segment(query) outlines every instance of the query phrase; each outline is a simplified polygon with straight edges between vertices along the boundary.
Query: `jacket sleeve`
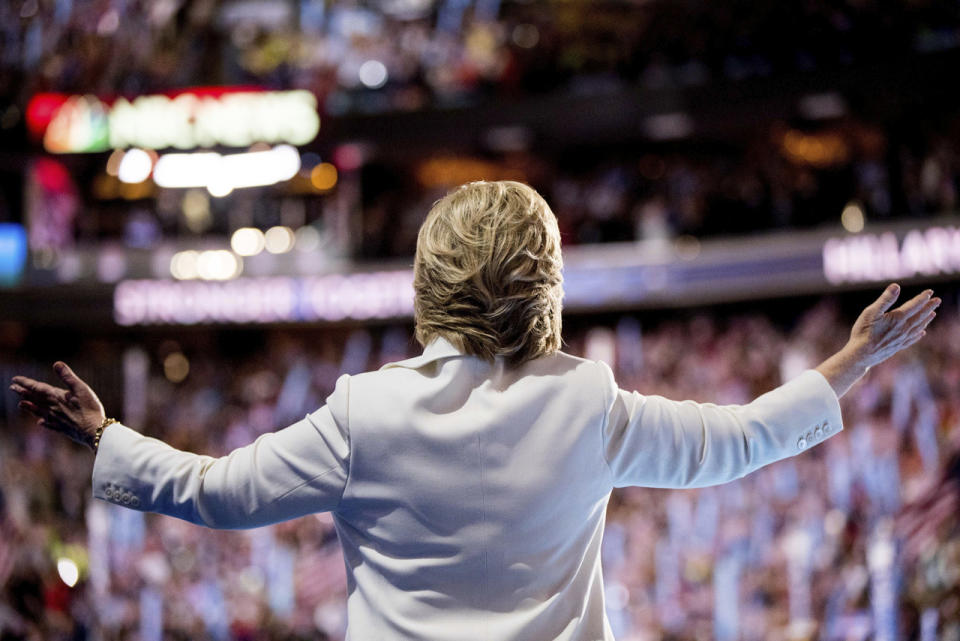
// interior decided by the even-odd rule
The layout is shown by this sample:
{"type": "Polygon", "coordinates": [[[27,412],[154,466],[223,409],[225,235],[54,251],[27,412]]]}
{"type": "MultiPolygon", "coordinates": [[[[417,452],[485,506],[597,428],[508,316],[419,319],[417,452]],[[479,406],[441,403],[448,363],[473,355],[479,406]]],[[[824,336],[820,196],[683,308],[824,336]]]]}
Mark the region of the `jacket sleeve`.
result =
{"type": "Polygon", "coordinates": [[[179,451],[156,439],[146,437],[120,424],[111,425],[103,433],[95,460],[92,480],[94,497],[142,511],[157,512],[213,528],[230,529],[252,528],[290,519],[311,513],[336,510],[347,480],[349,460],[348,414],[349,376],[342,376],[324,406],[293,425],[279,431],[262,435],[251,444],[218,458],[179,451]]]}
{"type": "Polygon", "coordinates": [[[645,396],[619,389],[609,368],[601,363],[607,377],[606,410],[603,429],[605,455],[616,487],[637,486],[668,488],[702,487],[724,483],[744,476],[768,464],[800,453],[841,431],[843,427],[837,395],[818,371],[810,370],[748,404],[722,406],[685,401],[674,401],[658,396],[645,396]]]}

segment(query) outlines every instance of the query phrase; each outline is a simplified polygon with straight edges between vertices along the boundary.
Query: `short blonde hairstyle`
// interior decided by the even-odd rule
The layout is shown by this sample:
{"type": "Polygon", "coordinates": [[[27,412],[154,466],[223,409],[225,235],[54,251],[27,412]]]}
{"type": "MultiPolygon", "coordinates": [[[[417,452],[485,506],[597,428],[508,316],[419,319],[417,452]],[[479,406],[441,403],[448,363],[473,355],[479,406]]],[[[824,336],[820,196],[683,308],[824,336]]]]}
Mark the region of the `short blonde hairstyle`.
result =
{"type": "Polygon", "coordinates": [[[490,360],[500,356],[513,366],[557,351],[561,344],[562,263],[560,237],[556,218],[544,199],[531,187],[515,181],[481,182],[462,185],[434,204],[419,232],[414,269],[416,338],[424,346],[436,336],[442,336],[464,352],[490,360]]]}

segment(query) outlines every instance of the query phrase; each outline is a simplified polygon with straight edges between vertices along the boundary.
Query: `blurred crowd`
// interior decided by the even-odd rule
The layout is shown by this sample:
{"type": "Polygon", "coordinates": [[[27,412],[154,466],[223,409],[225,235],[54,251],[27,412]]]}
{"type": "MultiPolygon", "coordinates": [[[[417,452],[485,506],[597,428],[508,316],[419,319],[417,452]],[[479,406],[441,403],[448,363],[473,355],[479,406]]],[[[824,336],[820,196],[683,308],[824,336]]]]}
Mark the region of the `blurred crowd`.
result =
{"type": "Polygon", "coordinates": [[[492,0],[389,0],[381,2],[336,2],[328,0],[278,0],[267,2],[161,0],[154,2],[118,0],[91,3],[72,0],[16,0],[0,4],[0,66],[5,76],[29,78],[26,88],[82,92],[137,93],[193,84],[244,84],[308,88],[321,96],[328,112],[418,108],[428,104],[458,104],[493,95],[519,95],[560,89],[587,92],[612,85],[689,86],[715,80],[827,69],[880,60],[898,60],[921,53],[956,48],[959,43],[960,9],[950,1],[889,2],[852,0],[759,5],[741,0],[727,3],[625,1],[531,2],[492,0]]]}
{"type": "MultiPolygon", "coordinates": [[[[933,111],[925,120],[877,125],[851,117],[805,130],[780,123],[759,131],[742,145],[640,146],[625,151],[599,146],[556,154],[533,151],[514,152],[490,160],[474,156],[436,155],[402,164],[374,158],[354,172],[343,172],[337,185],[327,194],[289,195],[266,189],[240,190],[225,198],[213,198],[204,190],[160,190],[156,199],[123,203],[84,194],[89,185],[72,176],[61,160],[49,157],[30,166],[28,207],[32,248],[68,248],[76,243],[121,242],[132,248],[149,249],[174,241],[191,242],[203,237],[226,246],[237,227],[252,225],[264,230],[276,225],[311,226],[311,236],[323,239],[307,250],[372,261],[413,255],[419,227],[433,203],[456,185],[472,180],[517,179],[531,184],[543,194],[557,216],[565,245],[638,241],[669,241],[688,235],[700,238],[740,236],[772,231],[823,227],[857,232],[871,225],[955,214],[960,190],[960,117],[933,111]]],[[[301,174],[308,177],[320,156],[307,152],[301,174]]]]}
{"type": "MultiPolygon", "coordinates": [[[[942,314],[922,343],[875,370],[842,400],[846,431],[814,449],[726,485],[696,490],[617,490],[610,501],[603,554],[608,613],[618,639],[624,641],[718,639],[773,640],[960,639],[960,400],[960,323],[954,314],[942,314]]],[[[90,454],[34,427],[17,413],[8,394],[0,407],[7,427],[0,438],[0,639],[212,639],[260,640],[342,638],[345,624],[345,572],[330,516],[320,514],[261,529],[236,532],[211,531],[170,518],[139,513],[90,498],[90,454]]],[[[219,456],[320,407],[340,373],[360,372],[418,352],[407,327],[262,331],[153,337],[123,353],[77,364],[80,375],[102,376],[110,359],[121,383],[100,379],[108,413],[177,447],[219,456]]],[[[850,325],[833,303],[824,301],[787,327],[754,312],[727,318],[704,312],[642,324],[632,315],[601,325],[569,322],[567,351],[610,362],[622,387],[644,393],[722,403],[744,403],[820,361],[844,342],[850,325]]],[[[27,367],[7,357],[4,372],[27,367]]]]}
{"type": "Polygon", "coordinates": [[[864,224],[954,212],[960,178],[953,127],[957,124],[948,120],[942,129],[898,139],[896,127],[882,128],[851,120],[807,133],[778,124],[743,148],[732,150],[648,154],[626,163],[597,162],[592,168],[561,173],[549,184],[549,200],[573,242],[582,243],[628,240],[667,239],[686,234],[697,236],[740,235],[776,229],[799,229],[827,225],[848,227],[857,232],[864,224]],[[848,206],[860,220],[859,228],[852,227],[848,206]]]}
{"type": "MultiPolygon", "coordinates": [[[[741,146],[678,148],[647,146],[623,153],[604,148],[579,150],[550,158],[532,153],[511,155],[500,164],[478,162],[474,178],[496,179],[511,178],[529,182],[543,194],[558,218],[565,245],[647,240],[668,241],[688,234],[699,238],[743,235],[786,229],[807,229],[826,226],[856,232],[871,224],[938,216],[955,212],[960,188],[960,159],[957,154],[960,118],[931,116],[926,126],[900,132],[895,124],[882,128],[852,118],[805,132],[778,123],[741,146]]],[[[375,167],[363,176],[362,230],[356,252],[365,259],[413,255],[418,227],[432,204],[457,180],[430,189],[424,182],[439,167],[445,167],[452,177],[470,179],[457,173],[463,159],[429,160],[408,173],[393,167],[375,167]]]]}
{"type": "MultiPolygon", "coordinates": [[[[278,187],[237,190],[223,199],[199,190],[131,188],[108,174],[108,154],[12,158],[0,163],[0,220],[24,220],[31,228],[31,247],[46,236],[64,239],[43,249],[61,249],[75,242],[125,241],[129,247],[147,249],[168,240],[191,242],[204,235],[224,240],[239,226],[312,225],[332,241],[322,246],[331,253],[372,260],[412,255],[417,229],[431,203],[448,188],[471,179],[518,178],[537,187],[556,210],[567,244],[730,235],[840,223],[853,232],[872,222],[954,212],[959,184],[957,97],[931,76],[915,95],[877,94],[875,81],[830,81],[837,68],[916,68],[916,77],[926,77],[923,54],[959,48],[960,7],[946,0],[773,3],[648,2],[453,0],[393,0],[382,2],[282,1],[240,2],[17,0],[0,4],[0,140],[33,153],[40,143],[25,141],[25,101],[40,91],[132,96],[200,85],[255,86],[278,89],[305,88],[317,95],[322,121],[336,123],[339,115],[413,111],[433,107],[477,108],[486,98],[504,107],[495,118],[478,109],[478,120],[492,125],[466,152],[440,132],[415,150],[391,149],[390,129],[404,127],[403,113],[372,128],[385,133],[381,150],[373,141],[358,145],[323,134],[304,149],[301,176],[278,187]],[[714,138],[693,125],[710,106],[672,91],[668,117],[620,141],[613,131],[594,142],[539,139],[537,110],[513,112],[517,98],[537,94],[594,96],[593,111],[612,108],[633,90],[733,85],[740,79],[769,76],[783,82],[789,101],[799,103],[795,117],[752,112],[751,91],[726,93],[732,115],[727,134],[714,138]],[[343,174],[334,187],[311,188],[311,173],[322,157],[343,174]],[[802,75],[824,79],[824,85],[790,82],[802,75]]],[[[779,84],[758,92],[776,103],[779,84]]]]}

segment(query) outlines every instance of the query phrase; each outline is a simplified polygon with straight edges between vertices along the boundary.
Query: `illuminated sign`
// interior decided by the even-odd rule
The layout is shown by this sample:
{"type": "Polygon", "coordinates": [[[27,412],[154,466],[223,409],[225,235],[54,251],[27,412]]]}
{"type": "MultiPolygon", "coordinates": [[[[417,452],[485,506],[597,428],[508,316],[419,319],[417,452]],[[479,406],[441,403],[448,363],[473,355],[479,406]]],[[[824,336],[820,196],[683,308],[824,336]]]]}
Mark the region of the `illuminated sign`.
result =
{"type": "Polygon", "coordinates": [[[37,94],[28,104],[26,118],[28,128],[35,137],[42,140],[46,150],[52,153],[96,152],[131,147],[150,149],[176,148],[187,149],[216,146],[243,147],[259,142],[302,145],[314,140],[320,126],[316,97],[307,90],[264,91],[248,88],[234,89],[190,89],[171,94],[145,95],[130,100],[122,97],[107,101],[92,95],[74,96],[59,94],[37,94]]]}
{"type": "Polygon", "coordinates": [[[295,322],[357,320],[409,317],[413,312],[413,270],[400,270],[308,277],[242,278],[226,282],[196,281],[134,280],[120,282],[114,292],[114,318],[121,325],[295,322]]]}
{"type": "MultiPolygon", "coordinates": [[[[621,243],[565,248],[564,311],[570,313],[620,309],[662,308],[773,296],[820,294],[830,290],[828,283],[838,287],[906,279],[935,278],[960,274],[960,223],[945,218],[929,228],[894,227],[875,232],[832,237],[823,231],[776,234],[759,243],[755,239],[703,241],[698,254],[685,256],[671,247],[653,243],[621,243]]],[[[114,317],[120,325],[333,322],[347,320],[410,319],[413,315],[413,271],[407,267],[383,268],[378,271],[320,275],[289,275],[293,263],[280,261],[273,263],[276,276],[242,277],[231,280],[125,280],[114,291],[114,317]]],[[[237,230],[232,247],[237,254],[251,257],[261,252],[270,239],[254,228],[237,230]]],[[[171,273],[178,279],[209,278],[201,273],[198,253],[186,251],[195,265],[171,264],[171,273]]],[[[265,234],[289,237],[291,230],[277,226],[265,234]]],[[[93,259],[101,253],[90,251],[93,259]]]]}
{"type": "Polygon", "coordinates": [[[892,232],[880,234],[861,234],[827,240],[823,246],[822,252],[824,276],[832,284],[882,281],[927,276],[946,275],[960,273],[960,227],[941,227],[908,231],[901,240],[892,232]]]}

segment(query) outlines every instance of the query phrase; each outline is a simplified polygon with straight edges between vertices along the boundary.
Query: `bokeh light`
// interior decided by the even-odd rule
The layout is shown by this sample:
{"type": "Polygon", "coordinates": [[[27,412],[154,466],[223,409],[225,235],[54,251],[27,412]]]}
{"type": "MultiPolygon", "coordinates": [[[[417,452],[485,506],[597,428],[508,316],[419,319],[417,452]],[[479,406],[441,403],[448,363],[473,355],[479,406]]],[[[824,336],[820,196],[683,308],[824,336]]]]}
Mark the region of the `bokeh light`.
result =
{"type": "Polygon", "coordinates": [[[231,251],[225,250],[208,250],[200,252],[192,250],[178,252],[171,257],[170,269],[171,275],[178,280],[190,280],[198,278],[204,280],[227,280],[238,277],[242,272],[243,266],[242,259],[231,251]]]}
{"type": "Polygon", "coordinates": [[[198,266],[199,252],[192,250],[186,250],[174,254],[170,263],[170,272],[173,277],[178,280],[188,280],[198,278],[198,266]]]}
{"type": "Polygon", "coordinates": [[[111,176],[118,176],[121,163],[126,153],[123,149],[115,149],[108,158],[106,166],[106,173],[111,176]]]}
{"type": "Polygon", "coordinates": [[[140,183],[147,179],[150,175],[153,165],[151,156],[145,150],[135,148],[127,151],[120,162],[117,171],[117,175],[120,181],[127,183],[140,183]]]}
{"type": "Polygon", "coordinates": [[[197,262],[197,275],[204,280],[228,280],[236,277],[242,272],[242,259],[228,250],[208,250],[200,253],[197,262]]]}
{"type": "Polygon", "coordinates": [[[181,208],[185,223],[188,229],[195,233],[201,233],[207,230],[210,226],[212,222],[212,218],[210,208],[210,200],[206,192],[200,189],[189,189],[184,195],[181,208]]]}
{"type": "Polygon", "coordinates": [[[163,363],[164,376],[172,383],[179,383],[186,379],[190,370],[190,363],[186,356],[181,352],[177,351],[169,354],[164,358],[163,363]]]}
{"type": "Polygon", "coordinates": [[[308,253],[317,250],[321,243],[321,236],[318,230],[312,226],[304,226],[297,230],[295,234],[296,240],[295,245],[297,250],[303,252],[308,253]]]}
{"type": "Polygon", "coordinates": [[[295,240],[295,235],[291,228],[284,226],[276,226],[267,230],[265,234],[265,247],[268,252],[275,254],[279,254],[288,252],[293,248],[295,240]]]}
{"type": "Polygon", "coordinates": [[[261,230],[250,227],[244,227],[236,230],[231,237],[231,246],[234,252],[241,256],[253,256],[258,254],[264,250],[265,246],[265,238],[264,234],[261,230]]]}
{"type": "Polygon", "coordinates": [[[536,26],[532,24],[524,23],[515,26],[512,33],[512,41],[519,47],[527,49],[533,49],[538,43],[540,38],[539,31],[536,26]]]}
{"type": "Polygon", "coordinates": [[[358,74],[361,83],[367,88],[376,89],[383,87],[386,83],[388,78],[388,72],[386,66],[378,60],[367,60],[359,67],[358,74]]]}
{"type": "Polygon", "coordinates": [[[865,225],[865,215],[862,207],[857,201],[850,201],[844,208],[841,215],[841,223],[845,230],[852,233],[857,233],[863,230],[865,225]]]}
{"type": "Polygon", "coordinates": [[[75,561],[66,557],[62,557],[57,560],[57,572],[62,581],[69,587],[74,587],[77,583],[79,579],[79,567],[75,561]]]}
{"type": "Polygon", "coordinates": [[[233,192],[234,188],[231,178],[227,172],[221,169],[214,174],[206,185],[207,189],[211,196],[218,198],[222,198],[227,196],[233,192]]]}
{"type": "Polygon", "coordinates": [[[329,191],[335,186],[338,180],[338,173],[336,168],[333,164],[326,162],[318,163],[312,170],[310,176],[312,185],[317,189],[321,191],[329,191]]]}

